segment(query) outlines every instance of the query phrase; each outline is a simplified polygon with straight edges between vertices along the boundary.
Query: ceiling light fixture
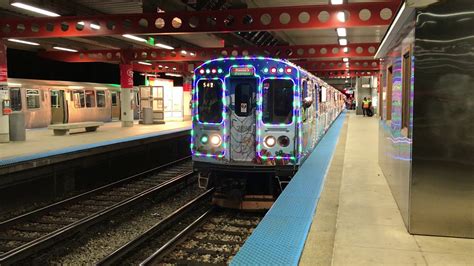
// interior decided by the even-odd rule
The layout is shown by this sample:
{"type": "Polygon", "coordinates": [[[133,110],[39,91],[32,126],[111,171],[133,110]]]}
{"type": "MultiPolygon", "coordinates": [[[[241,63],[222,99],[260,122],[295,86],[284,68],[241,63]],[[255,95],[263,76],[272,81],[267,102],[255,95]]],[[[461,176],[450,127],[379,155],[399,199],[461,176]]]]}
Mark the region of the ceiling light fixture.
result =
{"type": "Polygon", "coordinates": [[[343,4],[343,0],[332,0],[330,1],[332,5],[338,5],[343,4]]]}
{"type": "Polygon", "coordinates": [[[32,42],[22,40],[14,39],[8,39],[8,41],[13,42],[24,44],[37,46],[41,44],[38,43],[32,42]]]}
{"type": "Polygon", "coordinates": [[[136,41],[143,42],[147,42],[147,40],[133,35],[127,34],[122,35],[123,37],[131,39],[136,41]]]}
{"type": "Polygon", "coordinates": [[[343,62],[348,62],[349,60],[349,58],[345,57],[344,59],[343,57],[343,62]]]}
{"type": "Polygon", "coordinates": [[[343,46],[347,45],[347,39],[343,38],[340,38],[339,41],[339,45],[343,46]]]}
{"type": "Polygon", "coordinates": [[[60,15],[56,13],[43,9],[26,4],[17,2],[14,2],[10,4],[15,7],[27,10],[33,12],[37,13],[51,17],[60,17],[60,15]]]}
{"type": "Polygon", "coordinates": [[[340,37],[346,37],[347,35],[347,33],[346,28],[337,28],[336,31],[337,31],[337,35],[340,37]]]}
{"type": "Polygon", "coordinates": [[[184,49],[183,51],[182,49],[181,54],[186,55],[187,53],[184,49]]]}
{"type": "Polygon", "coordinates": [[[344,53],[348,53],[348,47],[344,47],[343,50],[344,53]]]}
{"type": "MultiPolygon", "coordinates": [[[[100,30],[101,28],[99,25],[92,23],[90,25],[91,28],[96,30],[100,30]]],[[[82,21],[81,21],[76,24],[83,26],[86,24],[82,21]]]]}
{"type": "Polygon", "coordinates": [[[151,66],[152,64],[147,62],[139,61],[138,64],[146,65],[151,66]]]}
{"type": "Polygon", "coordinates": [[[182,75],[181,74],[169,73],[165,73],[166,76],[178,77],[182,77],[182,75]]]}
{"type": "Polygon", "coordinates": [[[337,18],[340,22],[344,22],[346,21],[346,17],[344,12],[343,11],[339,11],[337,14],[337,18]]]}
{"type": "Polygon", "coordinates": [[[165,49],[172,50],[174,50],[174,47],[164,44],[160,43],[156,43],[158,44],[155,44],[155,46],[165,49]]]}
{"type": "Polygon", "coordinates": [[[56,46],[54,46],[53,49],[64,51],[71,52],[78,52],[78,50],[67,48],[56,46]]]}

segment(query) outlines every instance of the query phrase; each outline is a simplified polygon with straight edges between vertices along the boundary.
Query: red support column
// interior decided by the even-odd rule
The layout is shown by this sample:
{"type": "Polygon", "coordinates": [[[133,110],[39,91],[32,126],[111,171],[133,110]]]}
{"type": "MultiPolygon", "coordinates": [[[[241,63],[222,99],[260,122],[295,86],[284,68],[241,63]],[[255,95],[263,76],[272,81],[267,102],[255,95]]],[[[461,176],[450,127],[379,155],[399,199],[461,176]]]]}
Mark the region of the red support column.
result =
{"type": "Polygon", "coordinates": [[[9,134],[9,117],[7,113],[9,110],[11,113],[11,109],[7,105],[9,98],[9,92],[7,86],[8,85],[7,60],[6,46],[0,38],[0,143],[5,142],[9,142],[10,137],[9,134]]]}
{"type": "Polygon", "coordinates": [[[121,115],[122,127],[133,127],[133,121],[134,123],[133,114],[132,102],[133,82],[133,65],[130,63],[121,63],[120,66],[120,71],[121,93],[121,98],[120,96],[121,104],[121,115]]]}

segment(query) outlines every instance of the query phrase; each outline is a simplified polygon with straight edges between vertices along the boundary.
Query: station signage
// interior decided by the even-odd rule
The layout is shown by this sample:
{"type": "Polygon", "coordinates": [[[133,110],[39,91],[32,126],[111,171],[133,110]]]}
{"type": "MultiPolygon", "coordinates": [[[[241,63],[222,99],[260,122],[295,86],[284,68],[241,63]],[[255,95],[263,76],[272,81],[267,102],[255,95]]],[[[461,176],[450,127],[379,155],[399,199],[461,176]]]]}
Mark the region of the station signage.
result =
{"type": "Polygon", "coordinates": [[[120,80],[121,88],[133,89],[133,68],[131,64],[120,64],[120,80]]]}
{"type": "Polygon", "coordinates": [[[252,67],[248,67],[244,66],[246,67],[232,67],[230,70],[230,75],[233,76],[253,76],[254,74],[254,68],[252,67]]]}

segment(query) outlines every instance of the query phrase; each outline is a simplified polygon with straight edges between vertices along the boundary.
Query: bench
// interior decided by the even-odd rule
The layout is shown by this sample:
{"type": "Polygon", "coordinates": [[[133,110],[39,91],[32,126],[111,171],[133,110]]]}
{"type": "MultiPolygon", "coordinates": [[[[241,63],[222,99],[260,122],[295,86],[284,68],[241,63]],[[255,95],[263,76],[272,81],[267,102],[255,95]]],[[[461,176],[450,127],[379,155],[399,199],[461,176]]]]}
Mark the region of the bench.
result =
{"type": "Polygon", "coordinates": [[[58,124],[53,124],[48,126],[48,129],[52,129],[54,133],[55,136],[65,135],[72,129],[85,128],[86,132],[91,132],[96,131],[98,127],[102,126],[105,123],[101,122],[80,122],[76,123],[58,124]]]}

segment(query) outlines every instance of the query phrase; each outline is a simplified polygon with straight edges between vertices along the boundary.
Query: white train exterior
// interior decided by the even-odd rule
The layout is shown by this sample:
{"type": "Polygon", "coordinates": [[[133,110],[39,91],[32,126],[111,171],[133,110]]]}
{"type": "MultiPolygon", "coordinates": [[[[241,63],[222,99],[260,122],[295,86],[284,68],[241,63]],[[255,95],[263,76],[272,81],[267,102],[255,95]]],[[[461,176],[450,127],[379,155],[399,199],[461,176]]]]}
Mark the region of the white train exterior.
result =
{"type": "Polygon", "coordinates": [[[68,123],[88,121],[99,121],[108,122],[114,119],[120,119],[120,89],[119,85],[111,84],[104,84],[79,82],[21,79],[8,79],[8,87],[11,106],[14,112],[23,112],[25,115],[25,124],[26,128],[41,128],[46,127],[51,124],[62,123],[68,123]]]}
{"type": "MultiPolygon", "coordinates": [[[[220,183],[224,176],[228,177],[233,173],[267,173],[270,177],[279,180],[291,178],[310,153],[332,123],[342,111],[344,107],[344,95],[317,77],[288,61],[269,58],[259,57],[255,58],[222,58],[208,61],[195,69],[193,83],[193,112],[191,140],[191,149],[194,166],[200,173],[200,185],[220,183]]],[[[233,177],[232,180],[237,180],[241,177],[233,177]]]]}

